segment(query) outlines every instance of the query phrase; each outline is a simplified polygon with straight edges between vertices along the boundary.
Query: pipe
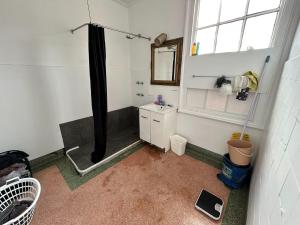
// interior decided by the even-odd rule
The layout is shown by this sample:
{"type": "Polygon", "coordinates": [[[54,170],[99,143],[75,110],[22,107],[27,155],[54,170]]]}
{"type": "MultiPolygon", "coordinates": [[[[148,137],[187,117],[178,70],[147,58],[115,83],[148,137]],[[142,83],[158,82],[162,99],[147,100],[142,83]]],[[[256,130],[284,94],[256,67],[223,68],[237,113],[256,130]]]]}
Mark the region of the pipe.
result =
{"type": "MultiPolygon", "coordinates": [[[[95,25],[99,27],[103,27],[102,28],[114,31],[125,34],[133,36],[138,38],[145,39],[149,41],[151,41],[151,38],[149,37],[142,36],[141,34],[137,34],[124,31],[114,28],[106,26],[104,26],[100,24],[93,23],[93,25],[95,25]]],[[[73,29],[71,29],[71,33],[74,34],[74,32],[90,24],[91,23],[85,23],[73,29]]]]}

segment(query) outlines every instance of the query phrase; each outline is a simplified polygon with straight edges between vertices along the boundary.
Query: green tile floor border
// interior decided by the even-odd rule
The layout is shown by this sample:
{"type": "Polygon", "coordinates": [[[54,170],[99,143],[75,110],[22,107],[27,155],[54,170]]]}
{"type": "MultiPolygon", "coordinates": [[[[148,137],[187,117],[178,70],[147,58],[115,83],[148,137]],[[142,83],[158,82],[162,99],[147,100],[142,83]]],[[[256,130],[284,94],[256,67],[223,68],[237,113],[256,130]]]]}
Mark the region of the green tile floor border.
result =
{"type": "MultiPolygon", "coordinates": [[[[78,187],[114,165],[140,149],[146,144],[142,142],[133,146],[118,156],[107,163],[97,168],[86,175],[82,177],[77,173],[74,167],[68,159],[64,157],[63,150],[58,151],[42,157],[38,159],[31,161],[32,168],[34,173],[53,165],[57,166],[69,187],[72,191],[78,187]]],[[[249,190],[249,186],[245,186],[244,188],[236,190],[230,190],[227,205],[223,219],[222,225],[245,225],[246,221],[248,201],[249,190]]],[[[210,151],[188,143],[186,149],[186,154],[195,159],[199,160],[208,164],[216,168],[221,169],[222,165],[223,156],[217,154],[210,151]]]]}
{"type": "Polygon", "coordinates": [[[37,172],[50,166],[55,165],[57,166],[65,180],[70,189],[73,190],[77,188],[88,181],[104,171],[127,157],[143,147],[146,144],[142,142],[138,142],[140,143],[135,144],[119,155],[108,162],[98,167],[84,176],[80,176],[77,172],[72,164],[67,158],[62,155],[62,157],[58,157],[60,156],[58,153],[54,154],[53,153],[43,157],[44,158],[38,160],[44,162],[46,158],[49,157],[50,161],[46,163],[41,163],[31,162],[31,164],[33,168],[33,173],[37,172]],[[55,160],[53,159],[53,155],[57,156],[55,160]]]}
{"type": "Polygon", "coordinates": [[[244,225],[246,224],[247,214],[248,205],[249,189],[249,185],[247,185],[240,189],[230,191],[228,200],[227,205],[222,223],[222,225],[244,225]]]}
{"type": "Polygon", "coordinates": [[[192,144],[188,143],[186,147],[186,149],[185,154],[186,154],[196,159],[204,162],[216,168],[221,169],[222,167],[223,156],[222,156],[218,154],[202,148],[192,144]]]}
{"type": "Polygon", "coordinates": [[[30,163],[33,173],[37,172],[46,168],[50,166],[55,165],[57,161],[64,157],[64,149],[62,149],[57,151],[56,151],[38,158],[30,161],[30,163]]]}
{"type": "MultiPolygon", "coordinates": [[[[231,188],[229,195],[227,205],[223,219],[222,225],[245,225],[246,223],[247,211],[248,205],[249,189],[249,185],[245,185],[243,188],[235,190],[231,188]]],[[[186,154],[196,159],[204,162],[218,169],[222,169],[223,156],[210,151],[188,143],[186,149],[186,154]]]]}

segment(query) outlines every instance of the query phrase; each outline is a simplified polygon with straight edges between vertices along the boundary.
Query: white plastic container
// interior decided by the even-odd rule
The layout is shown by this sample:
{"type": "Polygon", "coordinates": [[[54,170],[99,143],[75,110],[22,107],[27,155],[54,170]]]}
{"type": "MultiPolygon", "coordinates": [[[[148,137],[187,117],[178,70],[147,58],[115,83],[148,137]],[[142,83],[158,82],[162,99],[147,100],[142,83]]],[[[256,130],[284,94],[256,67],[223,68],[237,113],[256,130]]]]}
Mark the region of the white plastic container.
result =
{"type": "Polygon", "coordinates": [[[184,138],[178,135],[174,135],[170,137],[171,141],[171,150],[176,154],[180,156],[184,154],[185,152],[186,145],[187,143],[187,139],[184,138]]]}
{"type": "Polygon", "coordinates": [[[15,218],[3,224],[6,225],[28,225],[31,221],[34,213],[35,207],[40,195],[41,190],[41,186],[38,180],[31,178],[24,178],[20,179],[17,177],[7,181],[5,185],[0,188],[0,212],[4,211],[14,202],[18,200],[20,201],[24,200],[28,201],[32,201],[31,205],[23,212],[15,218]]]}

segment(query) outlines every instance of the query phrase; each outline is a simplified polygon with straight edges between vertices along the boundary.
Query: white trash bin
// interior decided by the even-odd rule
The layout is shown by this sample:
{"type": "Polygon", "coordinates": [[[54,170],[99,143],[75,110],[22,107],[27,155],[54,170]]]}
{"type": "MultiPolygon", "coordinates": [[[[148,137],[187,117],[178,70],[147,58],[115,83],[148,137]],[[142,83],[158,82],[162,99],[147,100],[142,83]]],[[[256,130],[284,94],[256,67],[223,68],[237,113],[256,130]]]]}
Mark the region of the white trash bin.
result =
{"type": "Polygon", "coordinates": [[[187,139],[184,138],[178,135],[174,135],[170,137],[171,141],[171,150],[176,154],[180,156],[184,154],[185,152],[186,145],[187,143],[187,139]]]}

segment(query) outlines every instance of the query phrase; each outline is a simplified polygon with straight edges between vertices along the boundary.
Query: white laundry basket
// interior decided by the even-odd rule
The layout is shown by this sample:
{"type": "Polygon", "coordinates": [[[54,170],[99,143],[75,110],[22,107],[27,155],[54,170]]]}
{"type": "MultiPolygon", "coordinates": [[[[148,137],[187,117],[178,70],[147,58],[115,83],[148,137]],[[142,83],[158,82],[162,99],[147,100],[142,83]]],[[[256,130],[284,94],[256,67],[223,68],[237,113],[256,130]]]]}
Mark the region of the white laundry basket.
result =
{"type": "Polygon", "coordinates": [[[174,153],[180,156],[184,154],[185,152],[186,145],[187,143],[187,139],[184,138],[178,135],[174,135],[170,137],[171,141],[171,148],[174,153]]]}
{"type": "Polygon", "coordinates": [[[2,212],[6,209],[13,203],[17,200],[22,201],[22,200],[27,201],[32,201],[31,205],[21,214],[15,218],[5,223],[4,225],[27,225],[31,222],[34,212],[36,204],[40,195],[41,190],[41,186],[38,180],[31,178],[25,178],[19,179],[18,177],[7,181],[5,186],[0,187],[0,212],[2,212]]]}

